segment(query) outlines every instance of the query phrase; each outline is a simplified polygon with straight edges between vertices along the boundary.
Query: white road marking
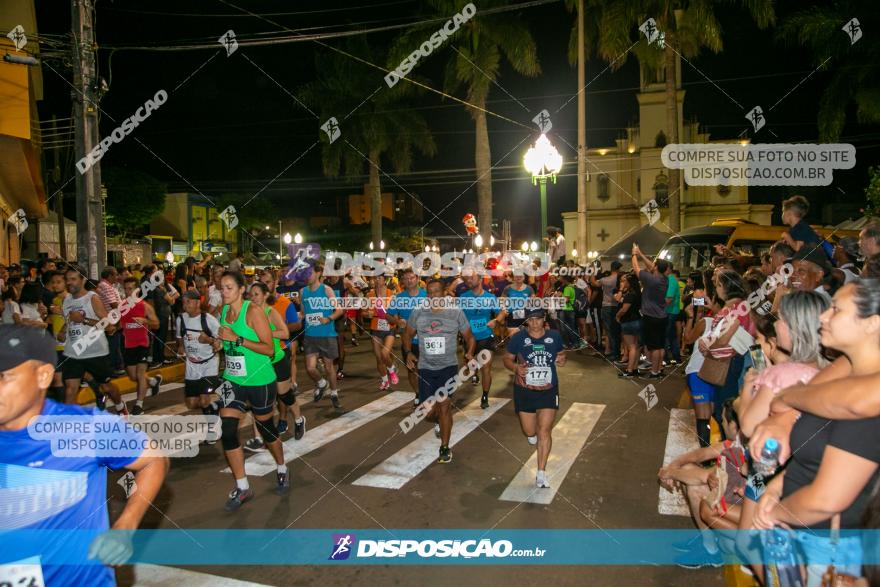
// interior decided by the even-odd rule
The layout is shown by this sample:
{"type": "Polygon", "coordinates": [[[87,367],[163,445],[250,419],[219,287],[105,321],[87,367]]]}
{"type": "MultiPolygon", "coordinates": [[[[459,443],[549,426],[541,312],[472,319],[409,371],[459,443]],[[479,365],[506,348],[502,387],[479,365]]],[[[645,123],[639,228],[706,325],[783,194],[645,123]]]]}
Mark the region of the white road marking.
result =
{"type": "MultiPolygon", "coordinates": [[[[285,462],[290,462],[299,457],[318,449],[350,432],[359,428],[387,413],[413,401],[415,394],[408,392],[393,392],[376,400],[307,431],[304,437],[298,441],[290,438],[283,443],[285,462]]],[[[260,476],[276,471],[277,466],[269,451],[249,457],[245,462],[246,474],[260,476]]],[[[231,473],[228,467],[221,472],[231,473]]]]}
{"type": "Polygon", "coordinates": [[[133,587],[176,587],[183,584],[189,587],[269,587],[264,584],[238,580],[230,578],[166,566],[143,564],[138,564],[133,566],[134,574],[134,580],[133,587]]]}
{"type": "Polygon", "coordinates": [[[545,504],[550,504],[604,410],[606,405],[578,403],[573,403],[554,427],[552,433],[552,449],[548,461],[546,470],[550,488],[536,488],[535,479],[537,468],[537,450],[533,453],[501,495],[499,500],[545,504]]]}
{"type": "MultiPolygon", "coordinates": [[[[432,429],[424,434],[353,482],[354,485],[393,489],[399,489],[434,462],[438,457],[439,442],[432,429]]],[[[490,398],[490,407],[484,410],[479,407],[480,401],[478,397],[461,411],[453,410],[453,424],[450,445],[451,448],[511,400],[503,398],[490,398]]]]}
{"type": "MultiPolygon", "coordinates": [[[[696,423],[693,409],[686,409],[672,408],[670,417],[663,463],[663,467],[679,456],[699,447],[696,432],[696,423]]],[[[660,486],[659,491],[658,510],[660,514],[668,515],[691,516],[685,497],[679,492],[670,492],[660,486]]]]}

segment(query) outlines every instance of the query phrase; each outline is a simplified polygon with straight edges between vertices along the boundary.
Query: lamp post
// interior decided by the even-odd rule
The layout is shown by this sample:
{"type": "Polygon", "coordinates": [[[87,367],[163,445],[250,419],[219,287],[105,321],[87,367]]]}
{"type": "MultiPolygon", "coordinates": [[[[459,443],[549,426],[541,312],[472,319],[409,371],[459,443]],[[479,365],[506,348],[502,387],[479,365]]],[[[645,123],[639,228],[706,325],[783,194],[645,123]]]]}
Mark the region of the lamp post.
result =
{"type": "Polygon", "coordinates": [[[539,185],[540,189],[541,219],[541,234],[546,233],[547,221],[547,200],[546,185],[548,177],[555,183],[557,174],[562,168],[562,157],[549,140],[545,134],[541,134],[533,147],[529,148],[524,157],[523,163],[527,171],[531,172],[533,184],[539,185]]]}

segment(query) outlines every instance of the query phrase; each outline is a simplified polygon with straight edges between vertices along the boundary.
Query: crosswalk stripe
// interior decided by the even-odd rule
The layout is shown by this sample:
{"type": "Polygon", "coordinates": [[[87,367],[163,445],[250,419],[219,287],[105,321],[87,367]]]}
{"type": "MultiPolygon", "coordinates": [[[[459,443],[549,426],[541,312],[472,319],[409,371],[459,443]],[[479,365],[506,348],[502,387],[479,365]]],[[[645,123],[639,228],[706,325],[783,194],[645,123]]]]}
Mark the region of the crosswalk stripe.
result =
{"type": "Polygon", "coordinates": [[[186,585],[190,587],[269,587],[264,584],[245,581],[172,567],[146,564],[138,564],[133,566],[134,576],[133,587],[170,587],[180,585],[186,585]]]}
{"type": "MultiPolygon", "coordinates": [[[[439,442],[433,430],[427,432],[353,482],[354,485],[391,489],[399,489],[434,462],[438,456],[439,442]]],[[[453,410],[453,424],[450,445],[451,448],[511,400],[504,398],[490,398],[490,406],[486,409],[479,408],[480,400],[479,397],[460,411],[453,410]]]]}
{"type": "MultiPolygon", "coordinates": [[[[683,454],[699,447],[696,432],[696,425],[694,411],[690,409],[673,408],[670,413],[669,425],[666,442],[663,466],[667,465],[674,459],[683,454]]],[[[669,492],[665,488],[659,487],[658,513],[668,515],[691,516],[685,497],[679,492],[669,492]]]]}
{"type": "MultiPolygon", "coordinates": [[[[415,394],[408,392],[393,392],[387,395],[307,431],[306,435],[298,441],[291,438],[284,442],[284,461],[288,462],[305,455],[376,419],[384,414],[413,401],[415,394]]],[[[276,471],[277,466],[269,451],[249,457],[245,462],[245,468],[248,475],[262,476],[276,471]]],[[[221,472],[231,473],[228,467],[221,472]]]]}
{"type": "Polygon", "coordinates": [[[537,450],[533,453],[501,495],[499,500],[545,504],[550,504],[604,410],[606,405],[578,403],[573,403],[554,427],[552,433],[552,448],[547,465],[547,473],[551,487],[536,489],[535,478],[537,467],[537,450]]]}

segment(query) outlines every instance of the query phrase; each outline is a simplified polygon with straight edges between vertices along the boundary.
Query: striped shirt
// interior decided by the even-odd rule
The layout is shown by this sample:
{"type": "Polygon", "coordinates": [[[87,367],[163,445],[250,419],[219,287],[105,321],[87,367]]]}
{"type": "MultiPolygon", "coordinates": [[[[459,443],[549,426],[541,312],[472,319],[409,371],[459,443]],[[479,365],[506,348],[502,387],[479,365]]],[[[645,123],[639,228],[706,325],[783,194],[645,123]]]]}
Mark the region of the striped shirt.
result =
{"type": "Polygon", "coordinates": [[[112,308],[120,303],[120,297],[116,288],[105,279],[101,279],[96,290],[103,304],[108,311],[112,308]]]}

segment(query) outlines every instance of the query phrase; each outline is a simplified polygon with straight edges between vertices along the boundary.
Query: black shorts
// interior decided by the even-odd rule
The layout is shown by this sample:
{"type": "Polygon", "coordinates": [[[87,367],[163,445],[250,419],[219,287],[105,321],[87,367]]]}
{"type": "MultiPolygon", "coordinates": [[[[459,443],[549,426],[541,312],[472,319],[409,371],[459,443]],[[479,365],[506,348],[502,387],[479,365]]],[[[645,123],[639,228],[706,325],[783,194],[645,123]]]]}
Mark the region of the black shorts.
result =
{"type": "Polygon", "coordinates": [[[220,378],[217,376],[207,376],[203,378],[195,380],[185,380],[184,393],[186,398],[195,397],[210,393],[220,385],[220,378]]]}
{"type": "Polygon", "coordinates": [[[666,318],[658,318],[647,316],[642,316],[641,322],[642,322],[641,332],[642,340],[649,350],[661,350],[665,348],[665,340],[666,318]]]}
{"type": "Polygon", "coordinates": [[[558,410],[559,404],[559,398],[558,387],[541,391],[537,391],[514,385],[514,402],[515,412],[535,413],[538,409],[551,409],[558,410]]]}
{"type": "Polygon", "coordinates": [[[113,378],[114,374],[108,355],[91,358],[79,359],[65,356],[65,360],[62,366],[62,374],[63,380],[77,379],[81,380],[86,373],[90,373],[94,379],[99,384],[104,384],[110,382],[113,378]]]}
{"type": "Polygon", "coordinates": [[[149,353],[149,347],[139,346],[138,347],[124,348],[122,352],[124,365],[127,367],[131,367],[136,366],[141,363],[147,363],[147,357],[149,353]]]}
{"type": "MultiPolygon", "coordinates": [[[[420,404],[435,394],[437,390],[445,386],[450,379],[454,379],[460,368],[456,365],[434,370],[432,369],[418,369],[418,403],[420,404]]],[[[448,394],[450,396],[455,392],[454,386],[448,394]]]]}
{"type": "Polygon", "coordinates": [[[347,323],[347,319],[343,313],[343,316],[339,318],[334,321],[335,331],[336,329],[337,334],[341,334],[346,332],[348,326],[347,323]]]}
{"type": "Polygon", "coordinates": [[[495,336],[491,336],[481,340],[476,340],[475,355],[483,350],[487,350],[494,353],[495,341],[495,336]]]}
{"type": "Polygon", "coordinates": [[[60,373],[62,370],[62,365],[66,358],[63,354],[63,350],[56,350],[56,357],[57,355],[55,371],[60,373]]]}
{"type": "Polygon", "coordinates": [[[274,381],[265,385],[245,386],[228,381],[223,383],[231,387],[233,394],[233,399],[224,406],[244,412],[251,410],[255,416],[259,416],[273,413],[277,395],[277,383],[274,381]]]}
{"type": "Polygon", "coordinates": [[[285,349],[283,358],[273,364],[276,376],[276,381],[281,382],[288,381],[291,377],[291,355],[289,350],[285,349]]]}
{"type": "Polygon", "coordinates": [[[393,337],[395,332],[387,330],[370,330],[370,334],[372,338],[377,339],[381,343],[383,343],[386,337],[393,337]]]}

